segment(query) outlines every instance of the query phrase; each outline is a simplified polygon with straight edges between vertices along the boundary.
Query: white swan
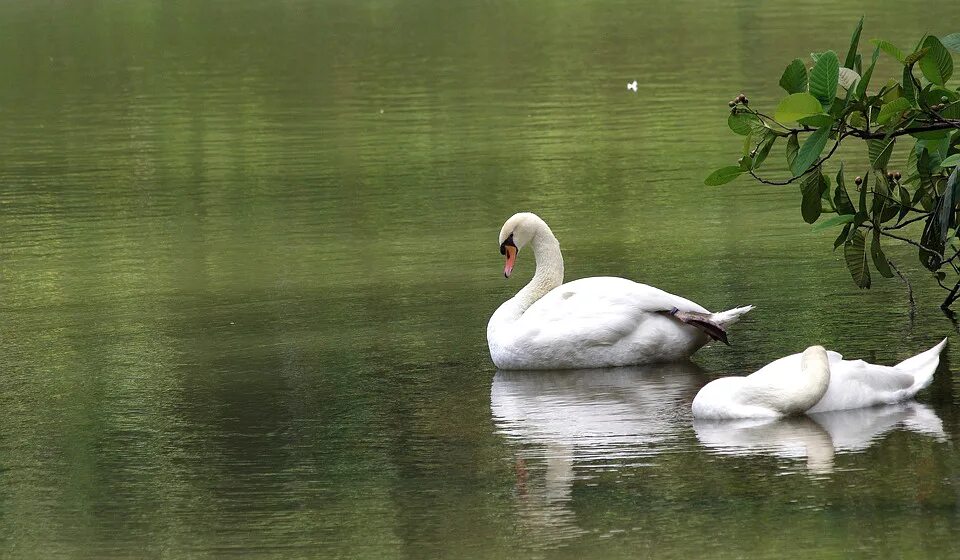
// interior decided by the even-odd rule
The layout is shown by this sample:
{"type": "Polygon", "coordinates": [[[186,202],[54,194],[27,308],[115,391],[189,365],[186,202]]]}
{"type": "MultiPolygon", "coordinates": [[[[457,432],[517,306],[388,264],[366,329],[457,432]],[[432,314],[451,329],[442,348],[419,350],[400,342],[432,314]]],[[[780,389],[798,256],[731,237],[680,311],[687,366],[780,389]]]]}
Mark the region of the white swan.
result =
{"type": "Polygon", "coordinates": [[[509,278],[519,251],[528,245],[532,248],[536,262],[536,272],[532,280],[513,297],[502,304],[491,317],[487,329],[488,343],[493,363],[500,369],[555,369],[617,366],[672,361],[688,357],[712,338],[726,342],[725,328],[753,307],[747,306],[713,314],[696,303],[650,286],[615,277],[590,277],[563,284],[563,261],[558,241],[545,222],[533,213],[517,213],[505,222],[499,237],[501,254],[506,255],[505,276],[509,278]]]}
{"type": "Polygon", "coordinates": [[[749,376],[720,378],[704,386],[693,400],[692,408],[694,417],[719,419],[769,417],[852,409],[900,402],[911,398],[930,383],[939,362],[939,355],[947,342],[946,338],[933,348],[892,366],[870,364],[861,360],[843,360],[839,353],[825,351],[819,346],[808,348],[803,354],[794,354],[774,361],[749,376]],[[817,361],[810,361],[811,356],[817,356],[817,361]]]}

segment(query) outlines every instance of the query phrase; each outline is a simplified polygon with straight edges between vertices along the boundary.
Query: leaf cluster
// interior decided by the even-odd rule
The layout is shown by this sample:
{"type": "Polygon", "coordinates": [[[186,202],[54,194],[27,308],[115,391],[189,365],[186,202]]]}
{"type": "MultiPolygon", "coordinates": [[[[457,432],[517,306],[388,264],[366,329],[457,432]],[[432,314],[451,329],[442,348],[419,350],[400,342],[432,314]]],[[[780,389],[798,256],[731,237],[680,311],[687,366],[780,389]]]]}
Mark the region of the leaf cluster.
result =
{"type": "Polygon", "coordinates": [[[743,149],[737,164],[717,169],[704,180],[706,185],[722,185],[746,174],[767,185],[799,185],[801,218],[816,229],[840,228],[833,248],[843,247],[844,259],[856,284],[863,289],[871,286],[871,268],[883,277],[892,277],[896,269],[884,254],[881,239],[895,239],[915,246],[921,262],[949,292],[944,308],[960,297],[960,279],[952,289],[943,283],[948,270],[960,276],[960,241],[957,234],[960,212],[960,89],[947,85],[955,70],[951,51],[960,52],[960,32],[941,37],[923,36],[911,51],[904,51],[887,40],[873,39],[874,48],[867,65],[859,51],[863,21],[861,17],[842,63],[838,54],[832,50],[811,53],[810,62],[797,58],[787,65],[778,82],[786,93],[770,116],[744,103],[733,102],[727,123],[732,132],[743,137],[743,149]],[[824,167],[844,141],[862,141],[870,165],[850,184],[841,162],[835,175],[824,167]],[[771,181],[759,173],[776,144],[782,144],[790,177],[771,181]],[[882,53],[895,59],[901,68],[899,75],[880,83],[872,76],[882,53]],[[893,153],[897,147],[909,148],[906,172],[887,170],[893,153]],[[914,233],[912,238],[895,231],[903,228],[914,233]]]}

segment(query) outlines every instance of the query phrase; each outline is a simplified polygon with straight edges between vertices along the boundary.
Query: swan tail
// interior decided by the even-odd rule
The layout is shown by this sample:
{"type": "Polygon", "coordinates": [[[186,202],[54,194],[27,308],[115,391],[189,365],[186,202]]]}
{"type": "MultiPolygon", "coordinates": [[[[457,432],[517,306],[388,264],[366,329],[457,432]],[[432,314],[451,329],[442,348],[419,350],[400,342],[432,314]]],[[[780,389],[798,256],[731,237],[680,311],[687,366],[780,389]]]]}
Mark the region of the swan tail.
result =
{"type": "Polygon", "coordinates": [[[753,304],[743,307],[739,307],[725,311],[711,314],[710,316],[710,320],[724,329],[728,326],[738,321],[740,317],[754,308],[753,304]]]}
{"type": "Polygon", "coordinates": [[[926,387],[931,383],[934,373],[939,365],[940,355],[947,342],[948,338],[944,338],[939,344],[928,350],[905,360],[897,364],[895,368],[910,374],[915,379],[914,384],[910,389],[913,394],[926,387]]]}
{"type": "Polygon", "coordinates": [[[661,311],[662,314],[674,317],[685,324],[692,326],[704,332],[710,338],[714,340],[718,340],[729,346],[729,343],[725,329],[720,325],[714,322],[711,314],[703,313],[692,311],[680,311],[675,307],[669,311],[661,311]]]}

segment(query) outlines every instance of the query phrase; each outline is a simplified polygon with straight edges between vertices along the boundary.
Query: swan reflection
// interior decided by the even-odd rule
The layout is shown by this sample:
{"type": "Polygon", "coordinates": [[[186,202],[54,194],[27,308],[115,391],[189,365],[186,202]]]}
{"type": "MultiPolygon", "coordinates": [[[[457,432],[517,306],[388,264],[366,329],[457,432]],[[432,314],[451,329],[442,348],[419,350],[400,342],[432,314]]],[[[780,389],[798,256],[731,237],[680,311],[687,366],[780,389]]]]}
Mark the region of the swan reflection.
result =
{"type": "Polygon", "coordinates": [[[498,431],[510,439],[545,446],[541,453],[544,458],[559,453],[579,462],[590,460],[649,456],[662,446],[671,442],[686,429],[690,400],[705,380],[699,367],[688,361],[668,364],[602,369],[527,372],[498,371],[494,378],[491,393],[491,412],[498,431]]]}
{"type": "Polygon", "coordinates": [[[786,458],[806,459],[807,468],[813,473],[825,473],[833,471],[835,453],[864,450],[884,435],[895,429],[904,429],[939,439],[946,439],[941,420],[931,408],[913,401],[886,406],[811,414],[801,417],[782,419],[714,420],[694,420],[693,424],[696,435],[700,443],[715,453],[733,455],[748,455],[763,454],[786,458]]]}
{"type": "Polygon", "coordinates": [[[680,437],[689,430],[689,402],[706,380],[699,367],[689,361],[674,364],[603,369],[525,372],[499,371],[494,377],[491,392],[491,411],[498,433],[521,444],[514,455],[518,509],[522,523],[544,546],[552,546],[582,533],[570,505],[576,466],[581,468],[581,478],[589,478],[589,472],[644,460],[669,447],[677,448],[680,437]]]}

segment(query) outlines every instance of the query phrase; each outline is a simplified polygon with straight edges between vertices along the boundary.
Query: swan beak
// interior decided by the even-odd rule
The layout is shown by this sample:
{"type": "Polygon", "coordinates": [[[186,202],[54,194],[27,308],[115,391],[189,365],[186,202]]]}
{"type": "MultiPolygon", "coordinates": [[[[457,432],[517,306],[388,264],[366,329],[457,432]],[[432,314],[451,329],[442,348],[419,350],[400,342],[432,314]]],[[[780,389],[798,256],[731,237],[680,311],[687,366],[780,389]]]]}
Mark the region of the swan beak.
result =
{"type": "Polygon", "coordinates": [[[516,260],[517,252],[517,248],[511,244],[512,245],[505,245],[504,250],[505,248],[506,261],[504,269],[504,274],[505,278],[509,278],[512,273],[513,268],[516,260]]]}

